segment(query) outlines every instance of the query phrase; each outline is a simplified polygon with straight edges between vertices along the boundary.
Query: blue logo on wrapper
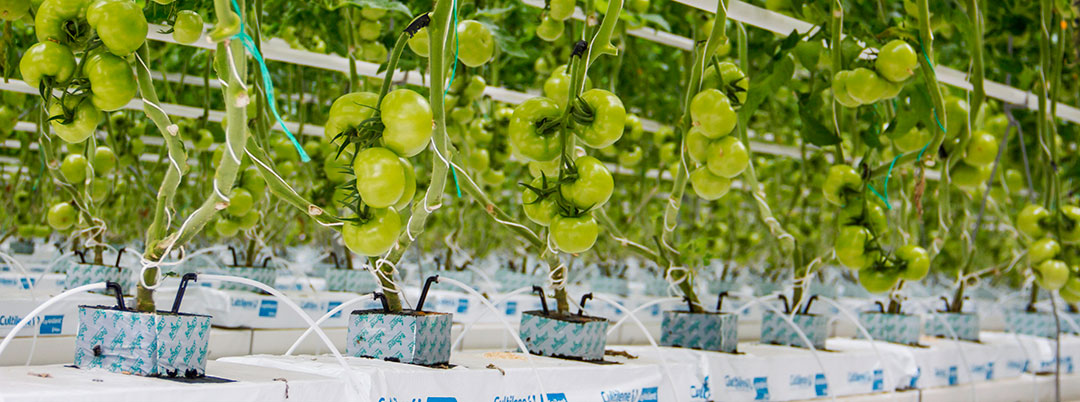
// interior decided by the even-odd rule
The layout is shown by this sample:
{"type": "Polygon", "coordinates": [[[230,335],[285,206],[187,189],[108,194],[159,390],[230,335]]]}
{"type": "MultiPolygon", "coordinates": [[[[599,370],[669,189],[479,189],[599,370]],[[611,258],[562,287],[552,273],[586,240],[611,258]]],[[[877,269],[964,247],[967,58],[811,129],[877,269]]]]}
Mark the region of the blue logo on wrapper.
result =
{"type": "Polygon", "coordinates": [[[45,335],[50,334],[61,334],[64,315],[47,315],[44,316],[39,328],[39,334],[45,335]]]}
{"type": "Polygon", "coordinates": [[[649,387],[641,389],[641,394],[637,402],[659,402],[658,393],[658,387],[649,387]]]}
{"type": "Polygon", "coordinates": [[[459,298],[457,308],[457,313],[465,313],[468,311],[469,305],[469,300],[465,298],[459,298]]]}
{"type": "Polygon", "coordinates": [[[510,316],[514,315],[517,311],[517,302],[515,301],[508,301],[506,304],[505,314],[509,316],[510,316]]]}
{"type": "Polygon", "coordinates": [[[275,300],[261,300],[259,307],[259,317],[268,317],[272,318],[276,317],[277,310],[278,306],[278,302],[275,300]]]}
{"type": "Polygon", "coordinates": [[[828,392],[828,387],[826,379],[823,373],[816,373],[814,380],[814,385],[816,396],[826,396],[828,392]]]}
{"type": "MultiPolygon", "coordinates": [[[[341,305],[343,303],[335,301],[330,301],[332,302],[328,302],[327,308],[327,312],[328,312],[341,305]]],[[[341,312],[340,311],[331,316],[331,318],[337,318],[341,316],[341,312]]]]}
{"type": "Polygon", "coordinates": [[[755,396],[754,400],[769,400],[769,390],[766,377],[755,377],[753,380],[753,385],[755,392],[755,396]]]}
{"type": "Polygon", "coordinates": [[[546,398],[548,402],[568,402],[568,401],[564,394],[562,393],[549,393],[546,398]]]}

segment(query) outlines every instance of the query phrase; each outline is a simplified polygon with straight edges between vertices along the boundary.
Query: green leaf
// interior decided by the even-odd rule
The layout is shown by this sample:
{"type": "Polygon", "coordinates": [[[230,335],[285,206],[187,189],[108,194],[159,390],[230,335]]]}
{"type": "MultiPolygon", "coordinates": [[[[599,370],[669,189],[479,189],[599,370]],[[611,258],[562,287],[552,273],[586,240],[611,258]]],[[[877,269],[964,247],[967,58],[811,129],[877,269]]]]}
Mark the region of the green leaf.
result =
{"type": "Polygon", "coordinates": [[[764,70],[768,73],[759,80],[757,79],[752,79],[746,102],[742,107],[746,110],[746,116],[752,116],[768,96],[770,96],[790,81],[794,73],[795,67],[795,63],[792,56],[785,54],[783,57],[770,63],[764,70]]]}
{"type": "Polygon", "coordinates": [[[412,16],[411,12],[405,4],[397,0],[336,0],[336,3],[332,1],[327,4],[327,9],[335,10],[347,6],[355,6],[361,8],[372,8],[398,12],[403,14],[411,18],[412,16]]]}
{"type": "Polygon", "coordinates": [[[521,44],[514,40],[514,36],[509,34],[494,23],[486,19],[478,19],[477,21],[479,22],[489,29],[493,35],[500,50],[507,55],[518,58],[528,58],[528,54],[523,50],[521,44]]]}
{"type": "Polygon", "coordinates": [[[512,5],[511,6],[494,8],[488,8],[477,10],[474,16],[477,17],[488,17],[492,18],[499,17],[512,11],[516,8],[512,5]]]}
{"type": "Polygon", "coordinates": [[[659,14],[639,14],[638,17],[642,20],[653,23],[658,26],[662,30],[670,32],[671,28],[670,24],[659,14]]]}
{"type": "Polygon", "coordinates": [[[813,110],[817,110],[813,105],[821,101],[815,101],[817,95],[799,95],[800,100],[798,104],[798,111],[802,124],[800,132],[803,139],[808,143],[821,147],[833,145],[840,143],[841,138],[819,121],[816,117],[811,114],[813,110]]]}

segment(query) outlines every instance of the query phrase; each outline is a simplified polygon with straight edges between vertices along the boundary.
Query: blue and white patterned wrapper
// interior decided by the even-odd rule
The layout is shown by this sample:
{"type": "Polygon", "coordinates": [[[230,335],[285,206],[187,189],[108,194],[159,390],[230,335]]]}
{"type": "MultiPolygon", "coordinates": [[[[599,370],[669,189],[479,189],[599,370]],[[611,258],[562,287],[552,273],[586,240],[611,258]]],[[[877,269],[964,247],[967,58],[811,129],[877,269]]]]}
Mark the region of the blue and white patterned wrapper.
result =
{"type": "Polygon", "coordinates": [[[495,273],[495,280],[498,284],[498,290],[501,292],[509,292],[524,287],[540,286],[545,284],[546,280],[545,276],[530,275],[517,272],[513,272],[505,270],[500,270],[495,273]]]}
{"type": "Polygon", "coordinates": [[[331,269],[326,272],[327,289],[330,291],[341,292],[364,293],[369,293],[375,291],[378,287],[375,276],[370,272],[366,270],[331,269]]]}
{"type": "MultiPolygon", "coordinates": [[[[66,289],[70,289],[89,284],[100,282],[115,282],[119,284],[126,294],[131,292],[135,284],[135,277],[132,271],[124,268],[119,268],[112,266],[89,264],[77,264],[73,263],[67,266],[64,284],[66,289]]],[[[107,292],[103,290],[98,293],[104,293],[107,292]]]]}
{"type": "Polygon", "coordinates": [[[155,314],[116,310],[109,307],[79,306],[79,327],[76,340],[74,363],[79,368],[100,368],[115,372],[147,376],[176,376],[199,377],[205,375],[211,317],[204,315],[159,313],[155,314]]]}
{"type": "MultiPolygon", "coordinates": [[[[1013,311],[1005,313],[1005,328],[1007,332],[1046,338],[1054,338],[1057,332],[1057,325],[1053,314],[1044,312],[1034,312],[1013,311]]],[[[1068,333],[1069,325],[1065,319],[1060,319],[1060,325],[1063,333],[1068,333]]]]}
{"type": "Polygon", "coordinates": [[[313,264],[311,269],[310,276],[315,277],[322,278],[326,278],[328,271],[336,269],[333,264],[316,263],[313,264]]]}
{"type": "Polygon", "coordinates": [[[669,286],[668,282],[662,279],[646,279],[645,282],[645,294],[649,296],[663,297],[668,295],[669,286]]]}
{"type": "MultiPolygon", "coordinates": [[[[876,340],[908,345],[915,345],[919,342],[921,327],[920,316],[916,315],[898,314],[892,314],[876,312],[863,312],[859,314],[859,320],[873,339],[876,340]]],[[[857,334],[858,338],[863,334],[857,334]]]]}
{"type": "Polygon", "coordinates": [[[347,334],[346,350],[349,355],[357,357],[365,357],[421,365],[448,364],[451,352],[451,333],[452,315],[444,313],[425,313],[418,315],[384,313],[380,310],[355,311],[351,314],[347,334]]]}
{"type": "Polygon", "coordinates": [[[587,321],[573,321],[544,316],[541,311],[528,311],[522,313],[519,335],[524,342],[530,353],[546,356],[571,358],[589,361],[598,361],[603,359],[609,321],[593,317],[587,321]]]}
{"type": "Polygon", "coordinates": [[[923,321],[923,331],[928,336],[947,338],[951,339],[954,332],[958,339],[975,342],[979,342],[979,334],[980,328],[978,315],[973,313],[959,313],[937,312],[926,314],[923,321]],[[952,332],[948,331],[951,327],[952,332]]]}
{"type": "Polygon", "coordinates": [[[738,340],[737,333],[737,315],[733,314],[709,313],[691,313],[684,311],[664,311],[661,330],[661,345],[731,353],[736,352],[738,340]]]}
{"type": "MultiPolygon", "coordinates": [[[[778,314],[771,311],[767,311],[763,313],[761,328],[761,343],[782,345],[809,348],[795,329],[778,314]]],[[[824,349],[828,333],[828,317],[823,315],[796,314],[790,318],[807,337],[815,349],[824,349]]]]}
{"type": "Polygon", "coordinates": [[[590,279],[590,283],[591,291],[598,293],[610,294],[614,295],[625,296],[629,295],[629,284],[626,279],[600,276],[590,279]]]}
{"type": "MultiPolygon", "coordinates": [[[[223,275],[235,276],[252,280],[274,287],[277,277],[277,270],[274,268],[252,267],[243,267],[227,266],[214,268],[223,275]]],[[[220,281],[216,284],[218,289],[227,290],[236,290],[262,293],[264,290],[251,286],[225,281],[220,281]]]]}

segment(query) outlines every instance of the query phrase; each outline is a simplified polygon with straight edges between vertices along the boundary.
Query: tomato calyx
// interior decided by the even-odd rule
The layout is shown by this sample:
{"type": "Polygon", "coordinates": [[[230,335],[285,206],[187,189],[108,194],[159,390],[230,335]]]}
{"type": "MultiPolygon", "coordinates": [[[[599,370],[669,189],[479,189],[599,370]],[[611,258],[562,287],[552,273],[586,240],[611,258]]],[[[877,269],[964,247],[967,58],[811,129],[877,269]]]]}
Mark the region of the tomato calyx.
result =
{"type": "Polygon", "coordinates": [[[574,123],[581,125],[590,125],[595,119],[595,110],[585,99],[580,96],[578,96],[571,106],[570,115],[574,123]]]}

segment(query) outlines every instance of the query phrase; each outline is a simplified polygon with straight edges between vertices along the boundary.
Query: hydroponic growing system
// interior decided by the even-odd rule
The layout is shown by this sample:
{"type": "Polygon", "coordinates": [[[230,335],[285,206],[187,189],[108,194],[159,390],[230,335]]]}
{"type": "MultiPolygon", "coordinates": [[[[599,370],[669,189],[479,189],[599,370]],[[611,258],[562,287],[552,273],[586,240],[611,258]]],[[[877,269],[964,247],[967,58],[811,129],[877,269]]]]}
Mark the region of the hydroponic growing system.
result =
{"type": "Polygon", "coordinates": [[[1064,0],[1017,2],[897,0],[0,0],[0,401],[142,400],[432,402],[856,400],[955,401],[1080,400],[1080,186],[1080,4],[1064,0]]]}

